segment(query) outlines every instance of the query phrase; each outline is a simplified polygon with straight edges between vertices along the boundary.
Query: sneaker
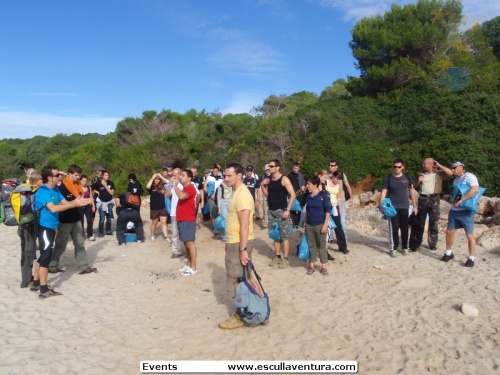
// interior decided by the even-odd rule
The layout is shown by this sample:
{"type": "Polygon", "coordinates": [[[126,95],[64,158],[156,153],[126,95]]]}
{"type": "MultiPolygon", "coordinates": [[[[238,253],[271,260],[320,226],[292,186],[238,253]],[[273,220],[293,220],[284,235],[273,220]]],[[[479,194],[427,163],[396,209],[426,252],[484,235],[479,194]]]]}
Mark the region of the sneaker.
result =
{"type": "Polygon", "coordinates": [[[186,269],[180,274],[183,276],[190,276],[194,275],[199,271],[191,269],[190,267],[186,265],[186,269]]]}
{"type": "Polygon", "coordinates": [[[334,258],[327,252],[327,260],[332,261],[333,261],[336,259],[334,258]]]}
{"type": "Polygon", "coordinates": [[[474,261],[472,259],[468,258],[465,264],[465,267],[473,267],[474,265],[474,261]]]}
{"type": "Polygon", "coordinates": [[[126,247],[126,243],[122,243],[117,246],[121,247],[126,247]]]}
{"type": "Polygon", "coordinates": [[[391,250],[390,252],[390,256],[393,257],[393,258],[398,256],[397,250],[391,250]]]}
{"type": "Polygon", "coordinates": [[[432,252],[433,251],[437,250],[437,247],[435,246],[429,246],[429,248],[432,252]]]}
{"type": "Polygon", "coordinates": [[[454,259],[454,257],[453,252],[451,255],[447,255],[445,254],[441,260],[445,262],[449,262],[450,260],[454,259]]]}
{"type": "Polygon", "coordinates": [[[307,272],[305,273],[308,275],[312,275],[315,271],[315,269],[313,268],[309,268],[307,272]]]}
{"type": "Polygon", "coordinates": [[[85,269],[78,273],[81,275],[97,272],[97,268],[92,268],[94,267],[87,266],[85,269]]]}
{"type": "Polygon", "coordinates": [[[244,327],[244,323],[241,317],[236,313],[234,313],[231,317],[222,322],[218,324],[218,327],[222,329],[227,329],[229,330],[244,327]]]}
{"type": "Polygon", "coordinates": [[[93,235],[89,237],[88,240],[91,241],[95,241],[96,240],[95,235],[94,237],[93,235]]]}
{"type": "Polygon", "coordinates": [[[276,256],[271,262],[270,264],[269,262],[269,266],[272,267],[280,265],[282,261],[282,258],[276,256]]]}
{"type": "MultiPolygon", "coordinates": [[[[35,284],[34,286],[32,282],[32,285],[30,287],[30,291],[39,291],[40,289],[40,285],[35,286],[35,284]]],[[[51,287],[49,286],[48,286],[49,288],[51,287]]]]}
{"type": "Polygon", "coordinates": [[[103,233],[99,233],[98,236],[100,238],[104,237],[104,234],[103,233]]]}
{"type": "Polygon", "coordinates": [[[182,266],[182,267],[178,270],[182,273],[188,269],[189,268],[186,264],[182,266]]]}
{"type": "Polygon", "coordinates": [[[409,254],[409,250],[407,249],[402,249],[402,254],[403,256],[407,256],[409,254]]]}
{"type": "Polygon", "coordinates": [[[172,253],[171,258],[173,259],[181,257],[183,254],[181,253],[172,253]]]}
{"type": "Polygon", "coordinates": [[[323,275],[325,276],[329,274],[328,273],[327,269],[322,267],[319,272],[323,275]]]}
{"type": "Polygon", "coordinates": [[[288,259],[285,258],[283,259],[282,260],[278,266],[278,268],[283,269],[284,269],[289,267],[289,263],[288,259]]]}
{"type": "Polygon", "coordinates": [[[39,298],[45,299],[50,297],[62,295],[63,294],[55,291],[56,290],[50,289],[47,292],[39,294],[39,298]]]}
{"type": "Polygon", "coordinates": [[[153,243],[155,240],[155,236],[151,236],[150,239],[153,243]]]}
{"type": "Polygon", "coordinates": [[[110,231],[106,232],[106,235],[112,235],[114,234],[110,231]]]}
{"type": "Polygon", "coordinates": [[[172,239],[168,237],[165,238],[165,243],[170,244],[172,243],[172,239]]]}
{"type": "Polygon", "coordinates": [[[137,243],[143,243],[146,241],[142,240],[137,240],[137,243]]]}

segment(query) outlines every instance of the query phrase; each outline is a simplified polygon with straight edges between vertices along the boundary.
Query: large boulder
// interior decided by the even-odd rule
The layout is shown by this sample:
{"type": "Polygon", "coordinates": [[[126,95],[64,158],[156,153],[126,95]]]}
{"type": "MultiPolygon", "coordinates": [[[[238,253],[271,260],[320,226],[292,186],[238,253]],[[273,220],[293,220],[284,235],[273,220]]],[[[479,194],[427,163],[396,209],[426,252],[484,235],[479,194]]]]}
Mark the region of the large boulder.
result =
{"type": "Polygon", "coordinates": [[[477,239],[477,244],[485,248],[490,250],[492,249],[499,248],[500,246],[500,226],[496,226],[488,229],[483,232],[477,239]]]}

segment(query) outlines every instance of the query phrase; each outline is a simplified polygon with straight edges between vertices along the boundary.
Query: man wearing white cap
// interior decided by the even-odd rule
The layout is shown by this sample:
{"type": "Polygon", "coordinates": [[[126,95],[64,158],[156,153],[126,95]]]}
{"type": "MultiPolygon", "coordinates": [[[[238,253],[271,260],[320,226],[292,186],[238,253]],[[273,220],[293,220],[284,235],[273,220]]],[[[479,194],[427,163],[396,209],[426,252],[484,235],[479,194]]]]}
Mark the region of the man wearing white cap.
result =
{"type": "Polygon", "coordinates": [[[469,186],[469,190],[465,195],[459,194],[455,196],[449,213],[446,237],[446,251],[442,259],[443,262],[448,262],[454,258],[452,250],[455,232],[456,229],[464,228],[468,242],[469,256],[465,263],[465,267],[474,267],[476,240],[474,236],[474,211],[459,207],[461,203],[470,198],[474,197],[479,192],[479,184],[477,178],[474,174],[465,171],[465,165],[461,162],[457,161],[452,164],[451,170],[456,177],[453,183],[454,187],[461,184],[465,184],[469,186]]]}

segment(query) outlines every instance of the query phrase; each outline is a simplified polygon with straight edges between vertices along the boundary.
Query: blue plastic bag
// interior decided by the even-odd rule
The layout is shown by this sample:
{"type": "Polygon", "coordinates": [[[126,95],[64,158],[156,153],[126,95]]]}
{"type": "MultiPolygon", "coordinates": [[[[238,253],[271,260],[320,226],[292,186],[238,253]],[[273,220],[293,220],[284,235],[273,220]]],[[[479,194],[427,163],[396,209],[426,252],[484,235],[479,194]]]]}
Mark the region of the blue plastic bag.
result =
{"type": "Polygon", "coordinates": [[[329,221],[329,223],[328,228],[331,229],[335,229],[337,227],[333,218],[333,216],[330,216],[329,221]]]}
{"type": "Polygon", "coordinates": [[[269,238],[277,242],[281,240],[280,232],[279,227],[279,223],[277,222],[275,222],[272,231],[271,229],[268,233],[269,238]]]}
{"type": "Polygon", "coordinates": [[[381,204],[384,214],[382,217],[382,219],[387,220],[397,215],[397,211],[396,210],[392,204],[390,198],[385,198],[382,202],[381,204]]]}
{"type": "MultiPolygon", "coordinates": [[[[478,202],[480,198],[487,189],[483,187],[479,187],[479,191],[472,197],[467,199],[458,205],[459,207],[465,209],[470,210],[477,214],[478,210],[478,202]]],[[[459,184],[454,186],[453,191],[453,202],[459,194],[461,198],[468,193],[470,189],[470,186],[466,184],[459,184]]]]}
{"type": "Polygon", "coordinates": [[[211,181],[210,180],[207,184],[207,194],[209,197],[215,194],[215,182],[211,181]]]}
{"type": "Polygon", "coordinates": [[[167,214],[170,214],[171,212],[171,201],[170,197],[163,198],[165,199],[165,205],[167,214]]]}
{"type": "Polygon", "coordinates": [[[226,229],[226,219],[223,215],[219,215],[214,221],[214,227],[213,231],[216,232],[222,231],[226,229]]]}
{"type": "Polygon", "coordinates": [[[302,212],[302,208],[299,201],[297,200],[299,199],[295,199],[290,210],[291,211],[295,211],[302,212]]]}
{"type": "Polygon", "coordinates": [[[305,261],[309,260],[310,256],[310,252],[307,239],[307,235],[304,235],[299,245],[298,246],[298,255],[297,253],[298,258],[304,261],[305,261]]]}

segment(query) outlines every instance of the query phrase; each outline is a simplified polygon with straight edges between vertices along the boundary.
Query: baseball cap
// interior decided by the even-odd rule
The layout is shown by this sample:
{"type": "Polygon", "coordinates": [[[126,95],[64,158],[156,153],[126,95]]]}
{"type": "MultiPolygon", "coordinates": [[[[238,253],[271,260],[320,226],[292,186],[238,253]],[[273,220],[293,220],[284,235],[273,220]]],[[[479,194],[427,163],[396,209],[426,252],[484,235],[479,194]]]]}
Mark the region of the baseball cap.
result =
{"type": "Polygon", "coordinates": [[[266,170],[270,169],[270,168],[269,164],[266,164],[264,168],[266,170]]]}
{"type": "Polygon", "coordinates": [[[96,171],[101,171],[105,170],[105,167],[101,165],[99,165],[96,167],[96,171]]]}
{"type": "Polygon", "coordinates": [[[459,161],[456,161],[452,163],[452,166],[461,166],[465,168],[465,164],[459,161]]]}
{"type": "Polygon", "coordinates": [[[134,223],[131,221],[129,221],[126,226],[126,229],[129,230],[133,229],[134,227],[134,223]]]}
{"type": "Polygon", "coordinates": [[[169,168],[167,167],[173,167],[172,163],[168,162],[165,164],[165,167],[169,168]]]}
{"type": "Polygon", "coordinates": [[[248,165],[246,168],[247,171],[253,171],[253,169],[254,169],[252,165],[248,165]]]}

